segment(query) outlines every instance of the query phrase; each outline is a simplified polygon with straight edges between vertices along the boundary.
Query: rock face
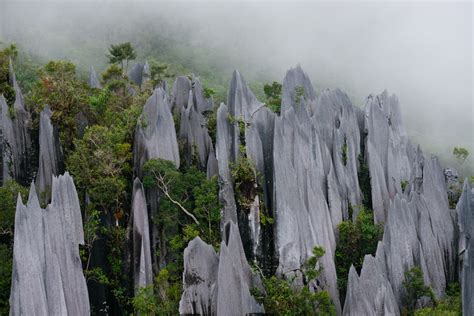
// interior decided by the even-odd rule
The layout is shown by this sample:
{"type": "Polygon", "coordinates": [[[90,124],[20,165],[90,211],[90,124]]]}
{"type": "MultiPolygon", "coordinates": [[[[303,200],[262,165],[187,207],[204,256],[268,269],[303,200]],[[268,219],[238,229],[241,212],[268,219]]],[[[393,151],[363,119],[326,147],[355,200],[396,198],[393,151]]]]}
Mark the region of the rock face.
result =
{"type": "Polygon", "coordinates": [[[312,254],[312,249],[318,245],[324,247],[326,253],[321,260],[323,267],[322,280],[326,285],[336,306],[336,310],[340,311],[340,307],[337,286],[334,258],[336,243],[331,216],[323,190],[322,182],[324,170],[319,137],[313,133],[312,125],[308,116],[303,120],[299,120],[293,108],[289,108],[285,113],[275,120],[274,153],[275,213],[276,232],[275,241],[279,259],[278,273],[287,276],[298,274],[302,266],[312,254]]]}
{"type": "Polygon", "coordinates": [[[180,130],[180,139],[182,143],[184,155],[183,158],[190,166],[195,159],[200,164],[202,169],[207,170],[208,158],[211,152],[214,152],[212,141],[208,133],[204,116],[200,113],[195,105],[193,97],[193,92],[189,90],[188,103],[186,109],[181,111],[180,130]]]}
{"type": "Polygon", "coordinates": [[[31,121],[30,114],[26,111],[21,90],[16,80],[11,60],[10,61],[10,71],[9,76],[10,80],[10,84],[14,89],[16,97],[12,108],[8,106],[3,96],[0,96],[0,120],[1,138],[2,144],[0,144],[1,156],[1,177],[2,183],[11,178],[25,185],[31,180],[31,150],[30,129],[31,121]]]}
{"type": "Polygon", "coordinates": [[[48,105],[40,112],[39,143],[39,164],[38,173],[36,181],[36,187],[42,202],[46,202],[46,196],[50,195],[53,176],[57,176],[61,172],[62,166],[61,160],[62,158],[62,154],[59,142],[59,138],[58,131],[51,125],[51,117],[52,113],[48,105]]]}
{"type": "Polygon", "coordinates": [[[31,186],[28,202],[25,206],[19,197],[16,210],[14,244],[12,284],[10,300],[10,315],[86,315],[90,314],[87,288],[79,255],[79,244],[84,244],[82,221],[77,194],[72,178],[67,174],[53,178],[51,203],[44,210],[40,206],[34,185],[31,186]]]}
{"type": "Polygon", "coordinates": [[[163,89],[157,88],[147,101],[143,109],[143,111],[138,121],[135,133],[134,158],[134,165],[136,174],[141,176],[143,164],[150,159],[159,158],[172,161],[178,169],[180,163],[179,152],[174,123],[168,103],[167,96],[163,89]]]}
{"type": "Polygon", "coordinates": [[[251,270],[246,259],[238,228],[233,222],[229,222],[224,225],[224,239],[221,243],[219,257],[211,246],[206,244],[198,236],[190,242],[184,253],[184,270],[183,277],[184,291],[180,303],[179,314],[233,315],[246,315],[254,313],[264,313],[264,308],[255,301],[249,291],[254,287],[262,289],[261,281],[251,270]]]}
{"type": "Polygon", "coordinates": [[[151,254],[151,249],[148,214],[146,200],[144,190],[142,184],[138,178],[136,178],[133,187],[132,215],[133,229],[133,270],[135,290],[136,291],[140,288],[148,286],[153,284],[153,276],[151,254]]]}
{"type": "Polygon", "coordinates": [[[461,257],[461,277],[462,299],[462,307],[463,315],[472,315],[474,312],[474,288],[473,290],[474,284],[474,193],[466,179],[463,187],[463,191],[457,206],[458,222],[460,234],[459,249],[461,257]]]}
{"type": "Polygon", "coordinates": [[[102,85],[101,84],[97,73],[93,66],[90,70],[89,80],[88,82],[90,87],[100,89],[102,89],[102,85]]]}
{"type": "Polygon", "coordinates": [[[316,100],[316,94],[311,82],[308,76],[302,69],[300,65],[287,71],[286,75],[283,82],[282,93],[282,100],[281,113],[283,113],[290,108],[294,108],[297,109],[301,107],[298,105],[303,105],[302,109],[306,107],[311,111],[314,105],[314,101],[316,100]]]}
{"type": "Polygon", "coordinates": [[[414,149],[409,142],[401,117],[401,113],[398,98],[394,95],[390,95],[385,90],[381,95],[368,97],[366,102],[365,111],[365,131],[367,135],[365,148],[367,149],[368,165],[370,170],[372,193],[371,191],[373,209],[375,213],[375,218],[377,222],[384,222],[387,217],[387,212],[390,202],[397,193],[403,193],[402,184],[412,178],[412,172],[409,157],[414,149]]]}
{"type": "MultiPolygon", "coordinates": [[[[392,307],[402,306],[404,273],[414,266],[419,266],[423,272],[425,284],[430,285],[437,297],[442,297],[447,284],[450,280],[454,280],[455,268],[455,229],[453,221],[453,215],[449,209],[443,173],[436,158],[432,157],[427,157],[423,160],[422,183],[419,192],[412,190],[409,195],[397,193],[392,201],[388,210],[388,217],[385,225],[383,240],[379,243],[375,259],[365,260],[362,269],[361,275],[358,279],[355,271],[351,272],[347,292],[344,314],[355,315],[361,310],[365,310],[368,315],[373,314],[386,307],[384,300],[392,307]],[[379,291],[381,285],[385,284],[387,279],[393,291],[394,300],[388,290],[379,291]],[[378,261],[378,272],[364,273],[366,269],[373,270],[371,260],[378,261]],[[364,301],[377,303],[369,307],[365,305],[364,301]],[[374,278],[378,278],[378,282],[373,282],[374,278]],[[385,293],[382,302],[381,293],[385,293]]],[[[416,185],[411,183],[411,188],[416,185]]]]}
{"type": "Polygon", "coordinates": [[[147,61],[145,64],[138,63],[133,66],[130,70],[128,74],[129,78],[137,85],[140,87],[148,80],[149,80],[151,75],[150,70],[150,68],[147,61]]]}
{"type": "Polygon", "coordinates": [[[399,315],[399,308],[389,281],[387,275],[385,259],[383,247],[381,243],[379,243],[375,257],[368,255],[365,256],[363,266],[360,277],[358,276],[354,267],[352,266],[349,273],[346,299],[344,307],[344,315],[399,315]]]}

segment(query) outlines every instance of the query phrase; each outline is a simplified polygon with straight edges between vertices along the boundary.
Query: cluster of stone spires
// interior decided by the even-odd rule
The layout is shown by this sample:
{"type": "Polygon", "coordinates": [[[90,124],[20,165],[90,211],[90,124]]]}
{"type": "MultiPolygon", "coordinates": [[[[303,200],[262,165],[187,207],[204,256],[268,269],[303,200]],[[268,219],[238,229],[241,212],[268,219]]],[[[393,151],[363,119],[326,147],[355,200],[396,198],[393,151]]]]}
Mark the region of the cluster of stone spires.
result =
{"type": "MultiPolygon", "coordinates": [[[[143,164],[149,159],[160,158],[172,161],[177,167],[196,156],[209,177],[218,174],[220,187],[219,197],[222,204],[222,242],[219,253],[198,238],[190,242],[184,253],[183,293],[179,309],[184,314],[238,315],[265,312],[249,292],[253,288],[262,286],[258,275],[252,273],[248,261],[256,261],[263,269],[302,282],[302,267],[317,244],[327,250],[321,261],[324,268],[318,284],[329,292],[338,314],[351,315],[399,314],[402,303],[404,272],[416,265],[422,268],[426,284],[432,287],[437,297],[442,297],[447,283],[460,274],[464,315],[471,315],[473,310],[472,285],[474,280],[472,238],[474,223],[473,194],[466,180],[456,211],[449,209],[443,172],[436,158],[426,156],[409,141],[402,122],[398,99],[385,91],[380,95],[367,97],[365,112],[352,105],[346,94],[339,90],[324,90],[318,97],[307,75],[299,66],[288,71],[283,82],[281,115],[275,114],[258,101],[238,72],[233,73],[227,103],[219,106],[217,114],[217,139],[214,147],[207,130],[203,113],[212,108],[212,103],[204,98],[198,78],[179,77],[174,84],[172,96],[168,96],[166,86],[158,87],[147,101],[135,130],[134,167],[137,178],[134,182],[131,225],[133,233],[132,267],[136,289],[150,285],[163,257],[153,252],[158,248],[158,229],[149,223],[159,214],[159,192],[155,189],[143,189],[140,180],[143,164]],[[334,259],[337,236],[336,226],[343,220],[349,219],[349,208],[355,218],[363,198],[358,179],[361,155],[370,169],[371,199],[376,222],[385,222],[384,235],[374,256],[366,255],[360,275],[351,267],[344,307],[340,303],[334,259]],[[251,209],[242,211],[236,202],[230,166],[244,154],[249,157],[259,175],[265,207],[274,219],[274,225],[261,225],[258,205],[260,197],[256,194],[251,209]],[[229,116],[245,122],[244,132],[229,120],[229,116]],[[173,113],[181,116],[179,135],[175,131],[173,113]],[[178,139],[184,140],[184,157],[179,156],[178,139]]],[[[11,296],[12,316],[34,310],[52,314],[89,314],[88,297],[77,248],[83,241],[79,204],[73,182],[68,174],[55,178],[60,172],[61,152],[58,139],[50,120],[51,112],[46,106],[41,115],[39,143],[39,171],[26,206],[19,199],[15,221],[14,270],[11,296]],[[35,190],[47,198],[51,192],[51,202],[45,209],[41,209],[35,190]],[[34,288],[29,280],[37,275],[34,288]]],[[[17,91],[13,118],[4,99],[0,97],[2,181],[10,177],[19,178],[29,149],[29,117],[11,67],[13,85],[17,91]]],[[[147,63],[133,67],[129,77],[139,85],[149,78],[147,63]]],[[[92,71],[90,85],[101,88],[96,74],[92,71]]]]}

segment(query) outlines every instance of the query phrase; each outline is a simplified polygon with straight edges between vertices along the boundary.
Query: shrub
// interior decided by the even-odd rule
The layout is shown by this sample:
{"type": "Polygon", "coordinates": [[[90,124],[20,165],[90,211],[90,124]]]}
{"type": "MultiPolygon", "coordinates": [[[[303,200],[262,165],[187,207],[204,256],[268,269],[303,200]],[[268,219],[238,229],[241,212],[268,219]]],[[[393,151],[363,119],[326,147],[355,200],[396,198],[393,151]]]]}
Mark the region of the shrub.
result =
{"type": "Polygon", "coordinates": [[[260,292],[257,288],[252,290],[253,294],[259,302],[264,304],[266,314],[275,315],[335,315],[335,308],[331,301],[329,294],[326,290],[316,291],[306,284],[314,280],[320,275],[322,268],[318,263],[319,259],[324,255],[324,249],[321,247],[315,247],[313,250],[313,256],[309,258],[304,266],[303,271],[305,275],[306,283],[301,289],[295,289],[292,285],[292,280],[281,279],[274,276],[267,278],[263,278],[263,284],[265,289],[265,293],[260,292]]]}
{"type": "Polygon", "coordinates": [[[404,304],[406,309],[410,313],[414,310],[417,302],[420,298],[424,297],[428,297],[434,304],[436,301],[433,291],[429,286],[425,285],[423,277],[423,272],[419,266],[414,266],[409,270],[405,272],[405,278],[402,284],[405,291],[404,300],[404,304]]]}
{"type": "Polygon", "coordinates": [[[336,269],[338,280],[338,285],[341,299],[345,298],[347,283],[347,279],[350,267],[352,264],[359,273],[363,263],[364,255],[369,254],[374,255],[376,251],[378,242],[382,238],[383,232],[383,224],[374,224],[373,215],[372,211],[362,207],[354,223],[350,220],[344,221],[338,226],[339,238],[336,249],[335,257],[336,269]]]}

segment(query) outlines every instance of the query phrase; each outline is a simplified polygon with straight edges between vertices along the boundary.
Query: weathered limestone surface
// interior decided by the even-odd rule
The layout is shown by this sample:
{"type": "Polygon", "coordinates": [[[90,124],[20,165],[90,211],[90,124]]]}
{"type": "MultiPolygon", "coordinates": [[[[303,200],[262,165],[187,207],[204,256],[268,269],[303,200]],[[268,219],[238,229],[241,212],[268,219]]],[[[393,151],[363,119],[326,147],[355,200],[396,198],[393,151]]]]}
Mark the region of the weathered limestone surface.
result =
{"type": "Polygon", "coordinates": [[[59,175],[62,156],[57,130],[51,125],[51,118],[52,112],[48,106],[45,107],[40,114],[39,139],[39,163],[38,172],[36,180],[36,187],[42,201],[44,202],[46,197],[42,195],[50,195],[53,176],[59,175]]]}
{"type": "Polygon", "coordinates": [[[466,179],[463,187],[463,191],[457,206],[458,222],[460,235],[459,246],[459,250],[461,257],[461,274],[462,302],[462,307],[463,315],[472,315],[474,312],[474,255],[474,194],[473,190],[470,186],[468,180],[466,179]]]}
{"type": "Polygon", "coordinates": [[[182,142],[184,155],[183,159],[191,166],[194,157],[198,158],[198,161],[203,169],[207,169],[207,160],[211,151],[213,151],[212,141],[208,133],[204,116],[196,108],[193,98],[193,93],[190,89],[188,99],[188,104],[185,110],[181,111],[180,130],[180,138],[182,142]]]}
{"type": "Polygon", "coordinates": [[[12,286],[10,300],[10,315],[89,315],[89,301],[87,288],[79,255],[79,244],[84,244],[82,220],[77,194],[72,178],[67,173],[61,176],[53,178],[51,203],[45,209],[41,209],[34,185],[31,186],[27,205],[23,204],[20,197],[18,199],[15,222],[12,286]]]}
{"type": "Polygon", "coordinates": [[[94,67],[91,67],[90,71],[89,80],[88,82],[90,87],[100,89],[102,89],[102,86],[100,82],[99,77],[94,67]]]}
{"type": "Polygon", "coordinates": [[[355,107],[351,103],[347,95],[338,89],[333,90],[324,90],[318,98],[314,112],[313,118],[313,122],[318,134],[329,150],[331,157],[324,158],[328,163],[332,162],[331,168],[333,172],[331,181],[336,195],[336,187],[339,196],[338,200],[340,201],[344,220],[348,218],[348,209],[351,204],[353,206],[362,204],[361,194],[358,181],[358,159],[360,152],[360,129],[355,107]]]}
{"type": "Polygon", "coordinates": [[[314,89],[308,76],[302,69],[300,65],[296,65],[298,66],[289,70],[288,70],[284,79],[282,86],[282,98],[281,113],[283,113],[290,108],[294,108],[297,114],[300,111],[297,109],[308,107],[309,112],[311,113],[316,99],[316,94],[314,89]],[[303,93],[302,98],[298,97],[298,90],[301,89],[303,93]]]}
{"type": "MultiPolygon", "coordinates": [[[[415,163],[422,162],[421,167],[422,179],[414,177],[408,187],[412,188],[409,194],[397,193],[391,202],[387,213],[388,217],[385,225],[383,240],[379,243],[375,259],[381,267],[378,273],[364,273],[370,263],[365,259],[360,278],[350,277],[347,293],[344,314],[351,315],[357,314],[357,308],[366,308],[361,304],[363,297],[369,302],[380,302],[380,291],[376,290],[381,284],[385,284],[384,280],[388,280],[394,295],[394,301],[389,294],[386,298],[391,306],[402,306],[403,300],[403,287],[404,273],[415,265],[421,267],[425,283],[433,288],[436,297],[443,297],[447,283],[454,279],[456,271],[455,267],[456,231],[453,220],[454,217],[448,206],[446,189],[442,170],[435,156],[419,159],[420,150],[415,156],[415,163]],[[363,283],[372,279],[371,275],[377,275],[378,281],[371,283],[363,283]],[[415,189],[417,185],[421,186],[415,189]]],[[[369,308],[368,314],[373,314],[386,305],[381,303],[369,308]]]]}
{"type": "Polygon", "coordinates": [[[130,79],[131,80],[137,85],[140,87],[151,77],[150,68],[147,61],[143,64],[139,63],[136,64],[129,70],[128,75],[130,79]]]}
{"type": "Polygon", "coordinates": [[[21,90],[16,80],[11,60],[10,59],[9,72],[10,84],[14,89],[16,97],[12,108],[9,108],[2,94],[0,97],[0,127],[2,144],[0,144],[1,150],[1,175],[2,183],[11,178],[21,183],[26,185],[31,178],[31,145],[30,134],[31,118],[29,112],[26,111],[21,90]]]}
{"type": "Polygon", "coordinates": [[[370,95],[366,100],[365,113],[365,132],[367,133],[366,146],[369,169],[370,169],[372,193],[372,203],[375,214],[376,222],[382,222],[386,220],[390,200],[398,193],[403,193],[401,187],[402,181],[409,181],[412,175],[411,165],[408,156],[408,151],[413,147],[409,145],[407,134],[402,123],[401,114],[398,98],[394,95],[389,95],[387,91],[383,91],[382,95],[374,96],[370,95]]]}
{"type": "Polygon", "coordinates": [[[222,223],[230,221],[237,223],[236,203],[235,201],[233,184],[230,169],[230,162],[235,161],[232,155],[233,151],[230,150],[232,142],[231,135],[233,126],[228,122],[228,107],[224,104],[222,102],[217,112],[217,125],[216,148],[216,158],[218,162],[218,170],[220,186],[219,193],[219,199],[222,206],[222,223]]]}
{"type": "Polygon", "coordinates": [[[217,303],[216,299],[217,289],[217,272],[219,264],[219,258],[211,245],[207,244],[197,237],[188,243],[188,245],[184,252],[184,267],[183,278],[184,290],[180,301],[179,314],[186,314],[215,315],[217,303]]]}
{"type": "Polygon", "coordinates": [[[187,76],[178,76],[173,85],[173,91],[170,106],[173,113],[180,113],[185,110],[188,104],[189,97],[189,93],[192,89],[191,82],[187,76]]]}
{"type": "Polygon", "coordinates": [[[146,287],[153,284],[153,276],[151,254],[151,249],[147,205],[144,190],[142,184],[138,178],[136,178],[133,187],[132,215],[133,229],[133,267],[135,291],[142,287],[146,287]]]}
{"type": "Polygon", "coordinates": [[[235,315],[247,315],[253,313],[264,313],[264,308],[255,301],[249,290],[255,287],[262,289],[260,278],[252,272],[246,259],[237,225],[231,221],[224,225],[224,239],[221,243],[219,257],[211,246],[206,244],[198,236],[190,242],[184,253],[184,263],[185,267],[183,278],[184,291],[180,303],[180,314],[235,315]]]}
{"type": "Polygon", "coordinates": [[[135,134],[134,157],[134,165],[136,174],[141,176],[143,164],[150,159],[159,158],[172,161],[178,169],[180,163],[179,152],[174,123],[168,103],[166,94],[162,88],[157,88],[149,98],[146,103],[137,124],[135,134]]]}
{"type": "Polygon", "coordinates": [[[387,277],[385,258],[382,245],[379,241],[375,257],[370,255],[365,255],[363,266],[360,277],[358,276],[354,267],[352,266],[349,273],[347,292],[343,315],[399,315],[399,308],[389,281],[387,277]]]}

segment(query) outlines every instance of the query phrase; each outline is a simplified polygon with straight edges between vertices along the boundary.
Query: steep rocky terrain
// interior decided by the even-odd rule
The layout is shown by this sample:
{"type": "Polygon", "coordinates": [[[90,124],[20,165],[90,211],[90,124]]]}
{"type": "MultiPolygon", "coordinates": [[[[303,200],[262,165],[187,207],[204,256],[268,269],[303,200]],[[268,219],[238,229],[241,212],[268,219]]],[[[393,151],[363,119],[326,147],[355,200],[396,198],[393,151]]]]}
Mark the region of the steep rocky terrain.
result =
{"type": "MultiPolygon", "coordinates": [[[[199,237],[192,238],[184,251],[181,301],[178,310],[183,314],[239,315],[264,313],[265,307],[254,298],[255,289],[265,292],[261,277],[272,274],[290,280],[295,288],[307,285],[305,265],[317,245],[326,250],[320,261],[322,272],[311,286],[312,291],[327,290],[338,315],[399,315],[403,305],[405,272],[416,266],[421,267],[425,284],[431,286],[436,298],[443,298],[448,284],[460,277],[464,315],[473,313],[472,285],[474,281],[472,236],[474,224],[473,194],[466,180],[456,211],[450,209],[445,178],[438,160],[411,143],[403,125],[398,98],[384,90],[380,95],[367,97],[364,111],[354,106],[347,95],[339,89],[323,91],[317,95],[307,74],[298,66],[289,70],[283,80],[281,114],[274,113],[256,98],[238,71],[233,72],[226,104],[220,103],[216,115],[216,144],[210,138],[206,113],[213,108],[212,100],[204,97],[202,86],[198,78],[177,77],[170,95],[164,85],[158,86],[145,102],[135,127],[133,150],[133,187],[130,193],[129,244],[130,263],[128,270],[135,294],[154,283],[154,279],[168,260],[164,228],[155,223],[162,215],[161,207],[166,191],[147,185],[146,162],[158,158],[170,161],[177,169],[182,165],[195,165],[206,173],[208,179],[218,176],[221,209],[220,244],[217,250],[199,237]],[[346,297],[340,297],[335,261],[339,223],[356,218],[362,204],[372,206],[375,222],[385,226],[375,254],[365,256],[360,273],[353,267],[349,271],[346,297]],[[252,183],[240,187],[233,171],[242,160],[250,162],[253,172],[252,183]],[[362,165],[368,165],[371,186],[364,189],[360,181],[362,165]]],[[[64,170],[59,134],[51,122],[52,110],[45,104],[39,119],[39,156],[38,170],[26,204],[19,198],[16,206],[12,287],[10,301],[11,315],[85,315],[90,313],[88,292],[79,255],[79,244],[85,244],[79,198],[72,177],[64,170]]],[[[11,79],[17,96],[12,109],[0,95],[2,185],[10,177],[19,180],[30,179],[30,119],[10,63],[11,79]]],[[[130,79],[140,88],[150,77],[149,65],[135,64],[130,71],[130,79]]],[[[88,85],[102,90],[97,73],[92,69],[88,85]]]]}

